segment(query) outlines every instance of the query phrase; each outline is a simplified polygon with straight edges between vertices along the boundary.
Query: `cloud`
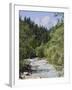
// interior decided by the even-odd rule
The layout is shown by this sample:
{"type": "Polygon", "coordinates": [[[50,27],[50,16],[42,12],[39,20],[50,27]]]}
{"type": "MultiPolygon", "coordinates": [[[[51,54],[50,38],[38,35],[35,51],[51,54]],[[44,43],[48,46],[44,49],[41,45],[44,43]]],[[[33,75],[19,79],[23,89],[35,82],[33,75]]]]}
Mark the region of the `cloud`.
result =
{"type": "Polygon", "coordinates": [[[41,24],[45,26],[49,23],[50,19],[50,17],[48,16],[46,16],[42,18],[41,23],[41,24]]]}
{"type": "Polygon", "coordinates": [[[57,24],[57,20],[51,16],[46,16],[44,17],[43,17],[41,21],[41,25],[42,25],[48,28],[48,29],[51,28],[51,27],[56,25],[57,24]]]}
{"type": "Polygon", "coordinates": [[[44,16],[42,17],[37,17],[34,19],[35,23],[39,25],[39,26],[43,26],[49,29],[50,27],[51,29],[51,27],[56,25],[57,21],[56,19],[50,16],[44,16]]]}
{"type": "Polygon", "coordinates": [[[40,26],[47,26],[50,20],[50,17],[49,16],[45,16],[43,17],[36,17],[34,21],[36,21],[34,22],[40,26]]]}
{"type": "Polygon", "coordinates": [[[35,19],[35,23],[39,25],[40,25],[40,18],[36,17],[35,19]]]}

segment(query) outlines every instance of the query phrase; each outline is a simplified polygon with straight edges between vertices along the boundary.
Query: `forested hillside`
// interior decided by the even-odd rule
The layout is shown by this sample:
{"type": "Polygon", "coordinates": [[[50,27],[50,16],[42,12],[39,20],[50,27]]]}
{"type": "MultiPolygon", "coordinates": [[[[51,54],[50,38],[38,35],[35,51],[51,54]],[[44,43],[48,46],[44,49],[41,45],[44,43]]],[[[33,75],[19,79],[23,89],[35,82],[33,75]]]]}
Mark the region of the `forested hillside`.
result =
{"type": "MultiPolygon", "coordinates": [[[[47,57],[49,63],[50,63],[56,66],[61,66],[61,70],[63,68],[64,64],[64,26],[62,22],[59,26],[50,33],[50,37],[51,37],[50,41],[46,44],[45,49],[45,57],[47,57]]],[[[57,67],[57,69],[58,69],[58,68],[57,67]]]]}
{"type": "Polygon", "coordinates": [[[30,18],[26,18],[25,16],[24,20],[21,20],[21,18],[19,18],[19,56],[20,72],[22,72],[22,70],[29,62],[26,61],[27,58],[35,58],[33,57],[46,58],[48,62],[49,63],[50,63],[56,66],[61,66],[61,70],[64,64],[64,26],[63,22],[59,23],[57,23],[57,25],[52,27],[52,29],[51,27],[49,31],[47,28],[46,28],[42,26],[39,26],[32,21],[31,22],[30,18]]]}
{"type": "Polygon", "coordinates": [[[32,58],[36,56],[35,48],[39,46],[43,43],[46,44],[44,43],[48,42],[49,38],[49,33],[47,29],[43,27],[38,27],[38,25],[31,21],[30,18],[26,18],[25,16],[24,21],[21,21],[20,19],[20,25],[18,26],[20,26],[19,30],[20,30],[19,34],[20,42],[19,40],[20,50],[20,60],[28,58],[32,58]]]}

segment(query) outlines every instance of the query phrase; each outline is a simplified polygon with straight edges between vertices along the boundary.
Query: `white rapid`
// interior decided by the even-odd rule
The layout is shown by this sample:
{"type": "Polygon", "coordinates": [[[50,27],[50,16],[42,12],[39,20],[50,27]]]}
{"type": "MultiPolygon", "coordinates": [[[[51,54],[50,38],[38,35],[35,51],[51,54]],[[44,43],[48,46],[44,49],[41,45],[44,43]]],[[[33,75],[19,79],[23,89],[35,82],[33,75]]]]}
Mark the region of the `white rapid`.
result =
{"type": "Polygon", "coordinates": [[[46,61],[43,57],[42,59],[35,58],[33,59],[26,59],[30,61],[32,63],[30,63],[32,67],[31,66],[32,72],[33,73],[29,75],[25,75],[24,79],[25,78],[46,78],[55,77],[59,77],[59,72],[57,71],[56,70],[53,65],[49,64],[48,65],[47,59],[46,61]]]}

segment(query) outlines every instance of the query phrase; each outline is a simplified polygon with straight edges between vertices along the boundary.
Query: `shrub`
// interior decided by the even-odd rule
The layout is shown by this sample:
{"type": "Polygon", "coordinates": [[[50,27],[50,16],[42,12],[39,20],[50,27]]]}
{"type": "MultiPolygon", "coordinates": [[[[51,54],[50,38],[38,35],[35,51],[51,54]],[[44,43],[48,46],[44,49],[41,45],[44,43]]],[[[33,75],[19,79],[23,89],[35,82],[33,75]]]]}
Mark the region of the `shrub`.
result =
{"type": "Polygon", "coordinates": [[[36,54],[35,49],[31,48],[30,47],[29,56],[31,58],[37,57],[36,56],[36,54]]]}
{"type": "Polygon", "coordinates": [[[63,47],[61,50],[60,47],[59,48],[57,44],[56,46],[52,46],[48,48],[46,47],[44,50],[44,54],[47,59],[49,63],[56,65],[63,65],[64,63],[64,58],[63,51],[63,47]]]}
{"type": "Polygon", "coordinates": [[[44,57],[44,46],[42,44],[41,46],[36,48],[36,56],[40,57],[40,58],[44,57]]]}

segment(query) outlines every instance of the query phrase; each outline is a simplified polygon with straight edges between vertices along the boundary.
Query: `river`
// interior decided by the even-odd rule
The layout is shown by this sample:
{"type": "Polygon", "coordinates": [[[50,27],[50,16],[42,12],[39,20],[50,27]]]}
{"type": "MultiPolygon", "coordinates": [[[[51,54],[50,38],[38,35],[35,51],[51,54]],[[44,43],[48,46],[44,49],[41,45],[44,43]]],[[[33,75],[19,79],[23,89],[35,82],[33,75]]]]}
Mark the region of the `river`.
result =
{"type": "Polygon", "coordinates": [[[59,74],[63,72],[60,72],[56,71],[56,70],[53,65],[49,64],[45,58],[40,59],[38,58],[34,58],[32,59],[26,59],[31,62],[30,63],[32,67],[31,66],[32,72],[32,74],[28,75],[24,75],[23,73],[24,77],[25,78],[27,79],[28,78],[45,78],[58,77],[61,75],[59,74]]]}

